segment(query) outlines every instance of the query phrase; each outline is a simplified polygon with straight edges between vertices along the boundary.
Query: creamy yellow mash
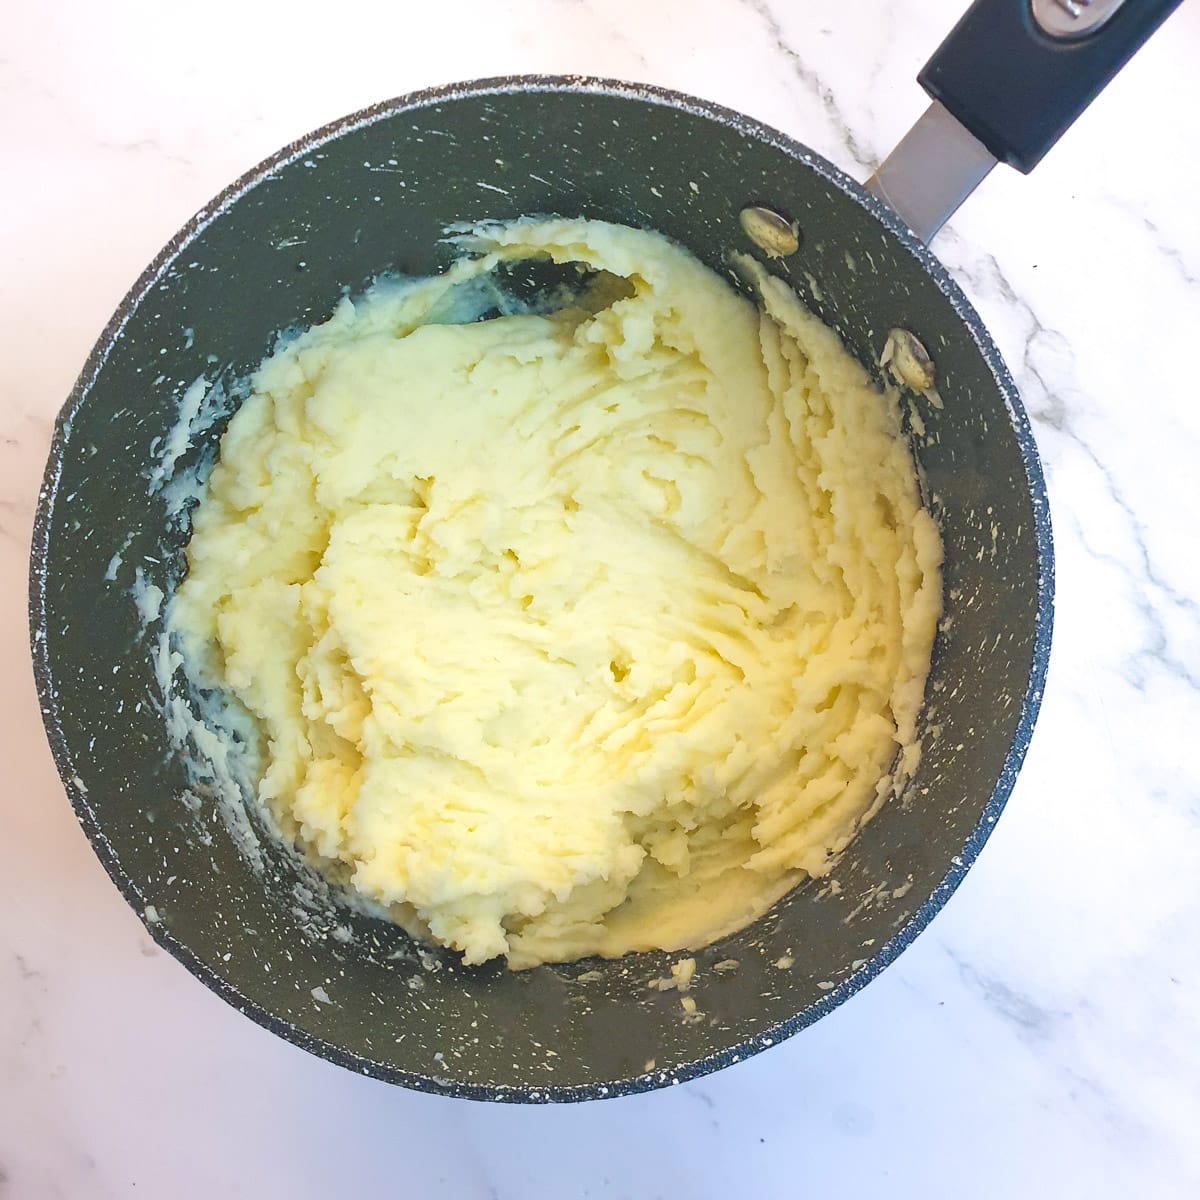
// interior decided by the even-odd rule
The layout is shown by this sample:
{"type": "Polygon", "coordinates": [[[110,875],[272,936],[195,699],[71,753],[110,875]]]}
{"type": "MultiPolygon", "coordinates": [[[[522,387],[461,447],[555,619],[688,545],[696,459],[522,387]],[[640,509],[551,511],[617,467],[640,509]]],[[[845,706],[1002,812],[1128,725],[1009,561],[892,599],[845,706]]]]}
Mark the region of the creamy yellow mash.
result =
{"type": "Polygon", "coordinates": [[[275,351],[255,374],[252,394],[230,423],[193,527],[188,573],[169,614],[197,678],[228,690],[257,718],[264,746],[259,798],[282,830],[329,873],[416,933],[460,950],[471,964],[504,954],[512,967],[653,948],[696,948],[751,921],[806,874],[820,875],[918,757],[915,728],[941,602],[939,533],[921,503],[894,396],[879,392],[829,329],[749,260],[742,264],[761,296],[761,310],[688,253],[656,233],[584,220],[532,219],[478,229],[463,242],[470,255],[436,278],[379,288],[275,351]],[[461,324],[447,323],[455,298],[503,264],[544,257],[593,271],[576,304],[461,324]]]}

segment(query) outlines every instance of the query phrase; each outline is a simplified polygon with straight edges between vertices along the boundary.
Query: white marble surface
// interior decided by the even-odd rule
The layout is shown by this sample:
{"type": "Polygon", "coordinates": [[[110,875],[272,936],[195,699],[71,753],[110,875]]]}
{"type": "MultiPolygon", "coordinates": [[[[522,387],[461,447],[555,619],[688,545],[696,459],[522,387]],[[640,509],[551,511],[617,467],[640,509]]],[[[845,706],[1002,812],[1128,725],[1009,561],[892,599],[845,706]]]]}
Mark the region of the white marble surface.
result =
{"type": "Polygon", "coordinates": [[[503,1108],[413,1094],[346,1073],[272,1037],[225,1006],[154,946],[100,869],[62,796],[41,730],[27,656],[24,577],[33,504],[53,417],[95,337],[137,273],[184,220],[235,175],[305,130],[378,99],[439,81],[510,72],[581,72],[649,81],[708,96],[786,129],[862,177],[924,106],[914,73],[956,17],[961,0],[491,0],[444,6],[208,3],[202,7],[115,0],[102,4],[7,5],[0,18],[0,417],[0,735],[6,779],[0,794],[0,1198],[396,1195],[511,1198],[796,1195],[804,1184],[838,1196],[1198,1196],[1200,1183],[1200,585],[1196,532],[1200,414],[1191,355],[1200,340],[1200,109],[1196,89],[1200,7],[1185,5],[1030,179],[999,170],[935,244],[993,330],[1024,391],[1048,474],[1059,546],[1059,621],[1043,717],[1006,817],[950,906],[892,969],[818,1026],[749,1063],[668,1092],[571,1108],[503,1108]]]}

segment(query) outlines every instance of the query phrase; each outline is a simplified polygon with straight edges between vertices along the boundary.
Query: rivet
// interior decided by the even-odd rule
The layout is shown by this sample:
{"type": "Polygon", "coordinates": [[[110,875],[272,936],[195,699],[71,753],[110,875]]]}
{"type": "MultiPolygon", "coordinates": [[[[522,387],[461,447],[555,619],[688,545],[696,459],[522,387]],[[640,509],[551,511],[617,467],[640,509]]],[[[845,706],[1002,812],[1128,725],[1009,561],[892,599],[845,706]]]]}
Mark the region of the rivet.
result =
{"type": "Polygon", "coordinates": [[[775,210],[761,205],[750,205],[741,209],[739,219],[743,230],[750,239],[771,258],[778,258],[793,254],[800,248],[799,224],[775,210]]]}
{"type": "Polygon", "coordinates": [[[889,330],[879,365],[886,367],[897,382],[919,392],[927,392],[933,387],[936,373],[934,364],[922,343],[909,331],[899,327],[889,330]]]}

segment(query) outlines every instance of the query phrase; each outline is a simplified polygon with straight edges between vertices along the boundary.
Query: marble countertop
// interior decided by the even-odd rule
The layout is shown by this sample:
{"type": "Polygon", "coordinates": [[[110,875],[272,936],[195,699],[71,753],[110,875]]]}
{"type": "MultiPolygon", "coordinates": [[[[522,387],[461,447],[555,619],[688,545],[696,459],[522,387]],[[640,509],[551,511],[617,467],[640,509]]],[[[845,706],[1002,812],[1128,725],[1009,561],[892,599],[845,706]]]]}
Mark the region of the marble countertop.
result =
{"type": "Polygon", "coordinates": [[[914,75],[959,13],[962,0],[806,0],[461,0],[452,10],[389,4],[266,6],[215,0],[202,8],[113,0],[103,5],[12,5],[0,21],[0,246],[0,664],[0,735],[7,782],[0,796],[0,1198],[376,1195],[466,1198],[791,1196],[804,1188],[847,1196],[1197,1196],[1200,1186],[1200,769],[1189,741],[1200,732],[1200,555],[1196,551],[1200,410],[1188,355],[1200,337],[1200,107],[1195,94],[1200,7],[1186,4],[1029,178],[998,169],[934,244],[994,332],[1025,396],[1048,475],[1058,551],[1058,622],[1042,718],[1008,811],[968,879],[927,932],[880,978],[815,1027],[742,1065],[669,1091],[574,1107],[508,1108],[413,1094],[345,1072],[275,1038],[229,1009],[154,945],[95,860],[60,789],[41,730],[27,652],[25,572],[33,507],[54,415],[107,317],[145,264],[194,210],[250,165],[308,129],[376,100],[440,81],[515,72],[587,73],[647,81],[703,95],[779,126],[863,178],[925,106],[914,75]]]}

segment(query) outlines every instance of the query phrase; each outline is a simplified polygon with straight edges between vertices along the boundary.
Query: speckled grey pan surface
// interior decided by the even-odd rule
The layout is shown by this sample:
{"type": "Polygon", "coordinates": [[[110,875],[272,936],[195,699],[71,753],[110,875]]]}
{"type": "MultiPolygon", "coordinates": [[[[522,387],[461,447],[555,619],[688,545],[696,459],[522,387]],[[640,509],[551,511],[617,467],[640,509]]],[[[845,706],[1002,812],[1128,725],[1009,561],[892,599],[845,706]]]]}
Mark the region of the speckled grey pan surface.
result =
{"type": "MultiPolygon", "coordinates": [[[[886,967],[939,910],[974,859],[1003,807],[1028,743],[1045,675],[1052,621],[1052,551],[1045,490],[1032,438],[1011,379],[976,315],[940,265],[894,216],[830,164],[787,137],[727,110],[665,91],[591,79],[498,79],[417,94],[356,114],[308,136],[245,176],[193,219],[135,284],[90,356],[57,425],[37,518],[31,567],[31,621],[36,675],[49,739],[68,794],[99,858],[156,940],[218,994],[272,1031],[349,1068],[419,1089],[494,1100],[574,1100],[641,1091],[714,1070],[778,1042],[828,1012],[886,967]],[[116,551],[168,591],[181,575],[187,532],[146,489],[153,440],[174,422],[181,390],[217,360],[235,374],[253,369],[282,327],[323,318],[344,288],[356,292],[383,270],[425,275],[448,261],[441,231],[450,222],[556,211],[662,229],[718,269],[729,248],[747,249],[737,213],[749,201],[774,203],[800,221],[804,244],[787,265],[790,280],[866,364],[877,360],[889,327],[913,330],[935,358],[945,409],[923,409],[927,433],[913,442],[946,540],[946,618],[935,649],[926,756],[904,803],[887,804],[836,867],[840,894],[810,882],[752,927],[699,953],[694,996],[703,1019],[685,1023],[677,994],[647,988],[679,956],[644,955],[509,974],[500,966],[466,969],[450,953],[420,956],[397,928],[337,910],[298,920],[295,867],[269,849],[265,882],[240,855],[211,803],[184,804],[185,776],[153,705],[154,671],[124,574],[105,579],[116,551]],[[732,958],[738,970],[716,973],[712,964],[732,958]]],[[[190,455],[213,453],[220,423],[190,455]]]]}

